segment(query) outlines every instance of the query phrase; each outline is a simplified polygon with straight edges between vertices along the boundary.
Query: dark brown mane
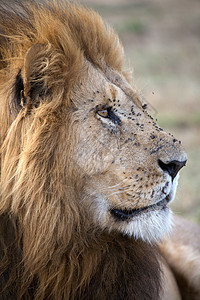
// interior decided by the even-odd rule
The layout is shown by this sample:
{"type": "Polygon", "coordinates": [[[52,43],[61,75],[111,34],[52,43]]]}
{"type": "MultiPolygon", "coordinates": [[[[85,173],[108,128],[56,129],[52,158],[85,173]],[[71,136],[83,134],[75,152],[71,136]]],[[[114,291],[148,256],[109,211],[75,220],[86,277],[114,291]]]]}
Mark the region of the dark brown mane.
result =
{"type": "Polygon", "coordinates": [[[50,286],[46,289],[42,286],[36,274],[31,281],[23,275],[23,267],[21,264],[22,253],[19,247],[16,248],[16,245],[12,239],[15,235],[14,233],[16,225],[10,223],[5,215],[1,219],[1,237],[1,241],[5,241],[6,252],[0,266],[3,266],[2,273],[0,277],[1,299],[15,300],[18,293],[20,299],[45,299],[79,299],[88,300],[96,299],[107,300],[124,299],[128,300],[159,299],[159,293],[161,292],[160,271],[160,266],[158,260],[159,253],[156,248],[149,245],[141,241],[137,241],[117,234],[111,236],[105,233],[97,236],[93,236],[91,240],[87,240],[88,246],[84,247],[81,241],[77,252],[78,260],[75,259],[74,254],[70,250],[63,253],[65,262],[64,273],[60,272],[55,276],[50,286]],[[69,290],[68,276],[71,271],[72,281],[71,289],[69,290]],[[76,263],[73,270],[68,269],[71,264],[76,263]],[[25,290],[20,290],[22,285],[25,290]],[[23,279],[24,285],[20,284],[23,279]],[[69,262],[70,256],[72,261],[69,262]],[[93,242],[98,240],[98,243],[93,242]]]}
{"type": "Polygon", "coordinates": [[[76,132],[76,124],[67,114],[65,128],[63,124],[63,108],[70,104],[70,90],[83,68],[83,61],[86,60],[103,72],[106,67],[122,73],[123,52],[117,37],[109,27],[105,27],[100,17],[93,11],[61,1],[46,2],[39,4],[29,1],[23,4],[17,1],[13,7],[0,0],[0,146],[1,174],[0,189],[0,243],[0,275],[1,299],[78,299],[110,299],[114,300],[123,299],[158,299],[161,286],[161,276],[157,250],[152,246],[117,233],[110,234],[91,227],[78,202],[82,182],[77,171],[75,172],[70,163],[76,132]],[[63,149],[63,140],[69,141],[67,149],[63,149]],[[36,118],[29,113],[34,106],[36,118]],[[39,97],[43,104],[39,107],[39,97]],[[63,100],[65,96],[67,105],[63,100]],[[29,82],[25,80],[28,76],[29,82]]]}

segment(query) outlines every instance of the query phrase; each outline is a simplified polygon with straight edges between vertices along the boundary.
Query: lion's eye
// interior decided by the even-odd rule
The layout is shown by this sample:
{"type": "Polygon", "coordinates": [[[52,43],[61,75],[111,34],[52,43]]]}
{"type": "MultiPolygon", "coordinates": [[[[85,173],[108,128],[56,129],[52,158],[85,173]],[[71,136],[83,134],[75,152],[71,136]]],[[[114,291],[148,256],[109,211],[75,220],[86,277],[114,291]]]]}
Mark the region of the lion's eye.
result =
{"type": "Polygon", "coordinates": [[[104,118],[108,118],[109,116],[108,109],[105,109],[97,111],[97,114],[102,117],[104,118]]]}
{"type": "Polygon", "coordinates": [[[121,121],[119,117],[113,112],[112,107],[107,107],[109,108],[105,108],[97,111],[97,114],[102,117],[104,118],[108,118],[115,124],[116,124],[120,125],[121,123],[121,121]]]}

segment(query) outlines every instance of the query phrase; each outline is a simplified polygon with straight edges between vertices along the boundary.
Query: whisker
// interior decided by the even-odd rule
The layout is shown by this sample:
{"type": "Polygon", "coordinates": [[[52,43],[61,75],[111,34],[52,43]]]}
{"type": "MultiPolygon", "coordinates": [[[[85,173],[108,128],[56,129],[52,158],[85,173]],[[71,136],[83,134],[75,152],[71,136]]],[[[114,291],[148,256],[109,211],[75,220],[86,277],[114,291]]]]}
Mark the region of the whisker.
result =
{"type": "MultiPolygon", "coordinates": [[[[122,181],[115,185],[107,187],[102,189],[102,191],[106,191],[108,189],[112,189],[116,188],[123,183],[126,179],[123,179],[122,181]]],[[[124,187],[120,188],[120,189],[124,189],[122,188],[124,187]]],[[[130,185],[129,184],[129,186],[130,186],[130,185]]]]}
{"type": "Polygon", "coordinates": [[[124,191],[118,191],[114,192],[108,195],[108,196],[112,196],[118,194],[124,193],[124,191]]]}
{"type": "Polygon", "coordinates": [[[132,186],[128,185],[126,186],[118,189],[121,190],[125,190],[130,188],[132,186]]]}

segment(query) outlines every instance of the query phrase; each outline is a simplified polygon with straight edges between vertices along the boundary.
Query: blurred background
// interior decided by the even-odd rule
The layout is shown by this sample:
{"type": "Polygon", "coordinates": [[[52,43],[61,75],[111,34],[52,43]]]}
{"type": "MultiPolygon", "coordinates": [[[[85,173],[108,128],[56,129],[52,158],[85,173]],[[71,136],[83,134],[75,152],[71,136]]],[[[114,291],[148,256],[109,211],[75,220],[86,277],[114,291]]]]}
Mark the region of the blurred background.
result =
{"type": "Polygon", "coordinates": [[[188,160],[187,167],[182,169],[176,198],[172,205],[174,212],[200,224],[200,106],[200,0],[104,0],[81,0],[85,5],[94,8],[107,22],[111,24],[119,35],[121,41],[124,46],[126,59],[126,67],[132,69],[134,73],[134,84],[139,88],[146,99],[152,106],[151,113],[154,118],[158,120],[159,125],[182,141],[188,155],[188,160]]]}

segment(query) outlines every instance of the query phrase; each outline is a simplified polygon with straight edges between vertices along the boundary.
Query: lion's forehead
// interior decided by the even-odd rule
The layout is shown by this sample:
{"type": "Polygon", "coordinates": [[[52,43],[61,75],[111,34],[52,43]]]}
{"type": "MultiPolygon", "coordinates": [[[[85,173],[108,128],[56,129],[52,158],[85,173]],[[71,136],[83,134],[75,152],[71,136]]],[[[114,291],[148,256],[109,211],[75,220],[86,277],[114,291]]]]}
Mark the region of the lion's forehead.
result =
{"type": "Polygon", "coordinates": [[[141,103],[141,97],[139,93],[133,87],[128,85],[132,92],[134,96],[132,97],[126,94],[126,84],[128,84],[125,78],[123,78],[123,85],[119,86],[117,75],[115,79],[115,73],[112,78],[108,78],[106,74],[94,67],[90,63],[86,61],[85,64],[87,66],[86,70],[83,69],[82,73],[73,88],[71,92],[71,96],[77,105],[79,109],[87,109],[89,104],[91,108],[98,104],[100,106],[105,104],[113,106],[116,110],[121,108],[121,109],[130,114],[133,109],[133,105],[137,111],[138,110],[137,103],[141,103]]]}

